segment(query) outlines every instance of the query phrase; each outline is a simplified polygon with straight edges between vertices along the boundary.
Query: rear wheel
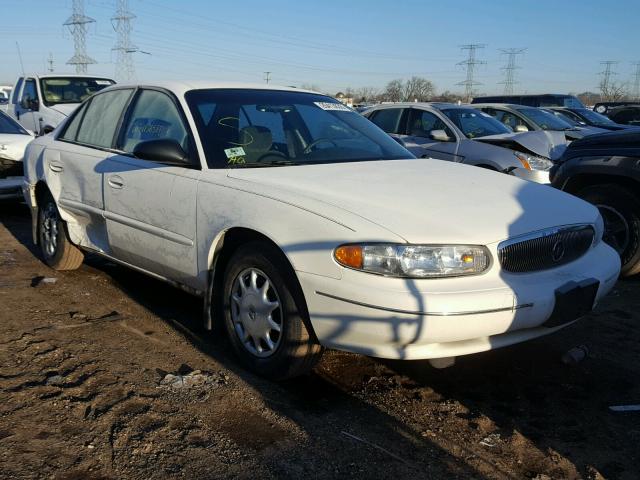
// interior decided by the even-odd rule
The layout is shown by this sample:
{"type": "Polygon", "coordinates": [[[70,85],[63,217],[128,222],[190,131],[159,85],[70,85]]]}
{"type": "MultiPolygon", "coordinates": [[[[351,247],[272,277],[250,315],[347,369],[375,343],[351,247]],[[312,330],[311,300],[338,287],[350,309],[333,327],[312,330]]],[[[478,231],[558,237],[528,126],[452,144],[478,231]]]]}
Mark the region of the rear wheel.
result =
{"type": "Polygon", "coordinates": [[[607,184],[588,187],[577,193],[579,197],[597,206],[604,220],[605,227],[604,240],[619,253],[622,263],[621,276],[629,276],[640,273],[640,200],[628,189],[616,184],[607,184]]]}
{"type": "Polygon", "coordinates": [[[260,375],[277,380],[291,378],[309,372],[321,357],[323,350],[311,337],[305,323],[307,316],[305,302],[294,275],[281,252],[266,242],[252,242],[239,248],[230,259],[225,273],[223,293],[225,326],[231,343],[236,353],[247,367],[260,375]]]}
{"type": "Polygon", "coordinates": [[[83,261],[84,256],[81,250],[71,243],[69,238],[66,224],[61,218],[57,207],[51,195],[47,193],[44,197],[39,209],[38,218],[38,240],[45,263],[55,270],[74,270],[80,267],[83,261]]]}

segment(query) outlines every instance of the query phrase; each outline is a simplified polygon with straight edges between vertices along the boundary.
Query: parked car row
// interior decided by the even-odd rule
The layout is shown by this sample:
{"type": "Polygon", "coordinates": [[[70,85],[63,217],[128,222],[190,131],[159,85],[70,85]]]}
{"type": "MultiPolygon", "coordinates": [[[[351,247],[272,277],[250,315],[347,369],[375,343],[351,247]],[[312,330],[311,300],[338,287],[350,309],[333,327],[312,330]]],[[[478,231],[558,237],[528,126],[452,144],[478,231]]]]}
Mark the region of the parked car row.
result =
{"type": "Polygon", "coordinates": [[[615,285],[620,269],[620,255],[603,240],[605,221],[596,207],[557,189],[460,163],[460,158],[485,157],[486,166],[526,178],[541,175],[546,182],[555,151],[548,138],[565,134],[537,130],[517,134],[480,110],[441,104],[388,106],[368,113],[374,123],[330,97],[296,88],[177,82],[142,86],[115,85],[94,93],[50,134],[39,137],[27,146],[23,192],[32,212],[34,238],[47,265],[60,270],[79,268],[85,252],[92,252],[179,286],[205,299],[204,326],[224,325],[236,353],[249,368],[270,378],[286,378],[308,372],[327,347],[386,358],[429,359],[443,367],[458,356],[505,346],[555,332],[587,313],[615,285]],[[409,150],[450,155],[452,162],[415,157],[409,150]],[[374,124],[393,125],[396,142],[374,124]]]}

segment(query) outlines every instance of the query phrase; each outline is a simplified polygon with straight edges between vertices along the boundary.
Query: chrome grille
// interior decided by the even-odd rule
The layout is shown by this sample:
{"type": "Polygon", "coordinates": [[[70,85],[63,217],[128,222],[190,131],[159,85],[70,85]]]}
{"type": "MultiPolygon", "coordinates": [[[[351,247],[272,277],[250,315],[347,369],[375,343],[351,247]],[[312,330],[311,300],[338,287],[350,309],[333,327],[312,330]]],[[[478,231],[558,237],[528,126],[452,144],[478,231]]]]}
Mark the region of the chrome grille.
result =
{"type": "Polygon", "coordinates": [[[594,228],[588,224],[580,226],[561,227],[534,233],[526,236],[505,241],[498,246],[498,255],[501,266],[504,270],[517,273],[538,271],[552,268],[569,263],[584,255],[593,243],[595,232],[594,228]]]}

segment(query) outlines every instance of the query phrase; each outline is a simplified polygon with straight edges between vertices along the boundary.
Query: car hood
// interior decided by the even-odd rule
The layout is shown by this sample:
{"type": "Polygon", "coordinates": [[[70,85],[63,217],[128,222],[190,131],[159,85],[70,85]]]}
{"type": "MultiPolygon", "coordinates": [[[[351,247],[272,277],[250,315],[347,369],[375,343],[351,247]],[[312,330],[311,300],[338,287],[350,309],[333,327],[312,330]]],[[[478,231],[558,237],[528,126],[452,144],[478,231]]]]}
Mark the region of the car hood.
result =
{"type": "Polygon", "coordinates": [[[539,156],[553,160],[558,159],[566,149],[567,143],[565,135],[561,132],[553,131],[528,131],[530,132],[512,133],[508,133],[475,138],[474,140],[499,146],[526,153],[532,153],[539,156]]]}
{"type": "Polygon", "coordinates": [[[357,222],[347,216],[340,217],[340,211],[349,212],[378,225],[412,243],[451,243],[488,244],[548,227],[580,223],[595,223],[598,216],[597,209],[581,200],[550,187],[520,180],[511,176],[467,165],[430,159],[361,162],[265,168],[229,169],[228,178],[237,188],[278,199],[343,223],[358,231],[357,222]]]}
{"type": "Polygon", "coordinates": [[[65,116],[65,117],[70,115],[80,104],[81,103],[67,103],[65,104],[55,104],[50,107],[52,110],[65,116]]]}
{"type": "Polygon", "coordinates": [[[0,158],[4,158],[16,161],[22,161],[26,147],[33,139],[32,135],[16,134],[0,134],[0,158]]]}

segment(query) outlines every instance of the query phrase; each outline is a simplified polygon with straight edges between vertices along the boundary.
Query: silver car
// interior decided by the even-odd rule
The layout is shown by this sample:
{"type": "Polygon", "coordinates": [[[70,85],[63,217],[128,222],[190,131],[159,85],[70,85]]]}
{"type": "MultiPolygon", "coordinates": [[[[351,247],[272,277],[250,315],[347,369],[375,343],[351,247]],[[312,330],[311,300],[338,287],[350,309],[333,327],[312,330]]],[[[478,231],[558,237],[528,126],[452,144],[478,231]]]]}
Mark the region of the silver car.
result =
{"type": "Polygon", "coordinates": [[[490,115],[495,118],[515,132],[540,131],[561,133],[566,137],[567,141],[572,141],[596,133],[592,131],[581,127],[576,127],[571,125],[565,121],[542,109],[528,106],[511,104],[486,103],[482,104],[472,104],[472,107],[480,110],[490,115]]]}
{"type": "Polygon", "coordinates": [[[470,107],[444,103],[395,103],[378,105],[362,113],[418,157],[426,157],[464,163],[514,175],[524,179],[542,183],[549,183],[549,170],[553,164],[552,159],[559,157],[567,145],[563,136],[553,139],[539,132],[515,133],[490,116],[470,107]]]}

